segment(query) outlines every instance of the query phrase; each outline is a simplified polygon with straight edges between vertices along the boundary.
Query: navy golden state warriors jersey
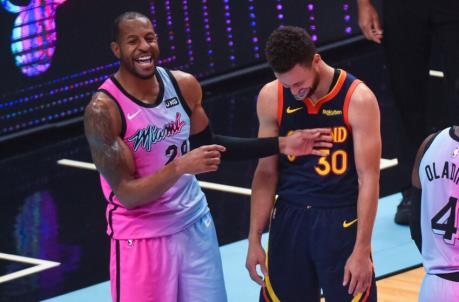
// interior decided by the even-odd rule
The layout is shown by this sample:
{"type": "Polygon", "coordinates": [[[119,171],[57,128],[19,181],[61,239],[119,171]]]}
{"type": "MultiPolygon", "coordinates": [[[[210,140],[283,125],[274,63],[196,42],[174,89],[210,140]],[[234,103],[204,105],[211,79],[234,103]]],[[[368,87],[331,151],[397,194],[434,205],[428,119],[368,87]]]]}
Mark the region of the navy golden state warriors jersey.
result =
{"type": "Polygon", "coordinates": [[[282,87],[281,83],[278,84],[278,122],[281,136],[290,135],[294,130],[313,128],[332,128],[333,145],[327,157],[320,157],[312,155],[298,157],[279,155],[279,179],[277,192],[280,200],[286,200],[304,205],[323,206],[356,205],[358,189],[357,175],[354,161],[353,142],[351,130],[347,116],[350,99],[354,90],[361,81],[357,80],[354,76],[342,70],[336,69],[334,79],[330,91],[315,104],[308,98],[302,101],[296,100],[288,89],[282,87]]]}

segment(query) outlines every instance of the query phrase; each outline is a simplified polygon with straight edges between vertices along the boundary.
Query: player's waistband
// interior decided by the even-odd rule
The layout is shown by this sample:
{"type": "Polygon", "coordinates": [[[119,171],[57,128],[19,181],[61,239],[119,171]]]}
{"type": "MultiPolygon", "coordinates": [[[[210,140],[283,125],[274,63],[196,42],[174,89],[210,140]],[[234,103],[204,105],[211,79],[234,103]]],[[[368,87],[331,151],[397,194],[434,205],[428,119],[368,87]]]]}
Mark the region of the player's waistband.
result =
{"type": "Polygon", "coordinates": [[[441,278],[451,281],[455,282],[459,282],[459,272],[451,272],[453,273],[436,274],[434,274],[441,278]]]}
{"type": "Polygon", "coordinates": [[[289,205],[294,207],[311,209],[312,208],[338,208],[353,207],[357,205],[357,204],[356,200],[349,201],[343,200],[339,201],[341,202],[332,201],[324,199],[324,200],[319,202],[315,201],[312,201],[308,202],[308,200],[296,200],[283,198],[279,197],[277,201],[278,203],[280,202],[285,203],[289,205]]]}

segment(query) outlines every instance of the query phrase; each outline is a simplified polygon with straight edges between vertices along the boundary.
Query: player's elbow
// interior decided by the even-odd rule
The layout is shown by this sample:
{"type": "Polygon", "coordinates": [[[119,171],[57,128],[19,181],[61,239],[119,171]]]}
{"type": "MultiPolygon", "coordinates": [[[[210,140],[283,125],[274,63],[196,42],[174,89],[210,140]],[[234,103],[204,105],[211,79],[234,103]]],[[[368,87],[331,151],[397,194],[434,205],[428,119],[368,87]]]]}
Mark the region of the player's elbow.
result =
{"type": "Polygon", "coordinates": [[[113,192],[117,198],[120,203],[127,209],[130,210],[135,208],[142,204],[142,201],[140,197],[136,193],[129,190],[128,186],[122,183],[119,184],[119,185],[113,188],[113,192]]]}
{"type": "Polygon", "coordinates": [[[358,181],[360,186],[374,186],[379,187],[380,176],[380,172],[379,169],[370,169],[372,170],[362,171],[358,171],[358,181]]]}
{"type": "Polygon", "coordinates": [[[124,194],[123,192],[119,192],[119,191],[113,194],[117,195],[116,196],[118,200],[122,205],[124,207],[129,210],[134,209],[137,205],[137,200],[133,199],[129,194],[124,194]]]}

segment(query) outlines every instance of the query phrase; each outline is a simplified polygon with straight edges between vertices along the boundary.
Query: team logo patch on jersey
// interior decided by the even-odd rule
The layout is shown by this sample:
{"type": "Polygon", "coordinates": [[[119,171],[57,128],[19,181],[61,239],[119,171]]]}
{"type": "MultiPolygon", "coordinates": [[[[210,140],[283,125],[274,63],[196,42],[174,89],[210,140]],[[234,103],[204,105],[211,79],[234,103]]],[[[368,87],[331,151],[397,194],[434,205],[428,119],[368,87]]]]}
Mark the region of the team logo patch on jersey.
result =
{"type": "Polygon", "coordinates": [[[459,154],[459,147],[457,148],[453,151],[451,156],[453,157],[451,158],[456,158],[459,154]]]}
{"type": "Polygon", "coordinates": [[[173,97],[173,98],[165,100],[165,102],[166,108],[170,108],[178,105],[179,103],[178,99],[176,98],[178,97],[173,97]]]}
{"type": "Polygon", "coordinates": [[[183,127],[186,123],[183,121],[181,121],[181,113],[177,112],[175,121],[169,122],[162,127],[161,128],[154,125],[150,125],[145,128],[140,129],[136,131],[134,135],[128,138],[128,142],[133,142],[133,148],[136,152],[140,146],[141,147],[150,153],[152,145],[161,141],[168,137],[170,137],[180,133],[183,127]]]}
{"type": "Polygon", "coordinates": [[[342,115],[342,110],[337,110],[323,109],[322,112],[323,115],[330,116],[342,115]]]}

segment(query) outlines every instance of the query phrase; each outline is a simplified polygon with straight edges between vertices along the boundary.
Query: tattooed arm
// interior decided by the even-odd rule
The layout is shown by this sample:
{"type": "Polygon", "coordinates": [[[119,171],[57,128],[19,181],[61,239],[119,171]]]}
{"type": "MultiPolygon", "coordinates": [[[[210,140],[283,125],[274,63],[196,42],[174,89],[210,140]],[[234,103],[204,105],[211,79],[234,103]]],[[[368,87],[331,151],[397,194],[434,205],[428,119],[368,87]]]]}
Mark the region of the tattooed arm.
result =
{"type": "Polygon", "coordinates": [[[126,208],[134,208],[156,200],[175,183],[180,176],[186,173],[197,174],[217,170],[220,160],[220,146],[213,145],[200,147],[176,159],[154,174],[140,178],[134,178],[135,166],[131,152],[120,136],[121,130],[121,119],[120,114],[113,100],[102,92],[94,95],[85,110],[84,118],[85,134],[89,144],[93,160],[98,170],[108,182],[115,194],[126,208]]]}

